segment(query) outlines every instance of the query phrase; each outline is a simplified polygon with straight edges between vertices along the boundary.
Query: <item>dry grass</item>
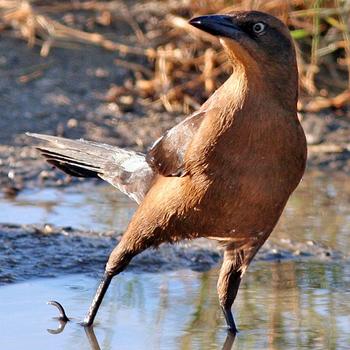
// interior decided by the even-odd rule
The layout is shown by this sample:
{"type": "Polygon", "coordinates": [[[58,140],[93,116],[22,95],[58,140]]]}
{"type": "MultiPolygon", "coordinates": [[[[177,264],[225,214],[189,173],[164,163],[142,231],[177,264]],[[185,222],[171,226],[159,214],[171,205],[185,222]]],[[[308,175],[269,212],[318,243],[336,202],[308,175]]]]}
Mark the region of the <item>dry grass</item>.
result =
{"type": "Polygon", "coordinates": [[[349,23],[350,1],[332,0],[272,0],[260,1],[256,0],[218,1],[203,0],[187,1],[176,0],[139,2],[128,7],[121,1],[54,1],[0,0],[0,31],[13,34],[26,40],[30,46],[41,45],[41,56],[47,56],[53,46],[69,47],[73,48],[81,44],[90,44],[100,46],[107,50],[114,51],[127,58],[119,58],[114,62],[134,72],[135,79],[133,84],[122,88],[114,87],[106,97],[111,100],[124,93],[137,95],[156,103],[161,103],[166,110],[188,112],[199,105],[206,97],[210,95],[227,76],[230,69],[216,39],[188,25],[187,21],[190,16],[218,12],[223,13],[240,9],[256,9],[269,12],[283,19],[289,26],[297,45],[300,75],[301,95],[299,106],[300,110],[315,111],[331,107],[341,108],[350,102],[350,44],[349,23]],[[95,25],[110,26],[115,21],[122,21],[133,30],[138,45],[126,45],[109,39],[97,32],[95,25]],[[69,19],[76,13],[87,13],[89,18],[88,28],[76,29],[69,19]],[[53,19],[62,15],[65,21],[53,19]]]}

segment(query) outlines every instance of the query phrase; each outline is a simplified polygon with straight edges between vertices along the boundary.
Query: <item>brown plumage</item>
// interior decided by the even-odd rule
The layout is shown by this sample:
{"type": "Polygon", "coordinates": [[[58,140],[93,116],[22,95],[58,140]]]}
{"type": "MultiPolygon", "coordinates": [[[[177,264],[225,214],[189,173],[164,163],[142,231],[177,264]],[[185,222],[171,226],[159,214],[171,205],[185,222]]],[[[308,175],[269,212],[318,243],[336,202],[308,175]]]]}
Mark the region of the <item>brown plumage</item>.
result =
{"type": "Polygon", "coordinates": [[[234,69],[231,76],[202,106],[198,111],[170,130],[156,142],[147,155],[121,150],[115,147],[83,141],[74,141],[42,135],[33,135],[49,142],[39,148],[49,161],[70,174],[81,176],[99,176],[128,194],[140,204],[120,242],[110,255],[104,276],[85,320],[85,325],[91,325],[111,279],[125,268],[133,257],[147,248],[167,242],[204,237],[217,240],[226,248],[218,282],[218,291],[220,303],[230,330],[237,332],[230,308],[237,293],[242,276],[255,254],[271,233],[278,220],[289,197],[300,181],[304,171],[306,159],[306,148],[305,137],[297,116],[298,78],[294,47],[288,30],[283,23],[271,15],[253,11],[197,17],[189,23],[220,38],[234,69]]]}

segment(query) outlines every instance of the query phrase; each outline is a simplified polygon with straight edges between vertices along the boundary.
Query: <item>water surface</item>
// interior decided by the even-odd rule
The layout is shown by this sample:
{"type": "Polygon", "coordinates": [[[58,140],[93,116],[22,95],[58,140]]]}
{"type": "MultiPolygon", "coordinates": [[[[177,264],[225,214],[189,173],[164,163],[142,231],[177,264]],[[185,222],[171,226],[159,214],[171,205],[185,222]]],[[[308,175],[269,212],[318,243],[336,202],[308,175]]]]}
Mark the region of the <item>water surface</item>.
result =
{"type": "Polygon", "coordinates": [[[50,224],[60,226],[70,226],[78,229],[100,231],[111,230],[120,230],[124,229],[135,211],[137,205],[111,186],[106,184],[96,185],[91,189],[91,183],[84,183],[74,186],[62,188],[46,188],[34,190],[30,189],[22,191],[15,198],[2,197],[0,201],[0,223],[33,224],[50,224]]]}
{"type": "MultiPolygon", "coordinates": [[[[315,263],[304,264],[295,262],[271,263],[260,262],[253,265],[246,277],[240,291],[234,308],[240,331],[232,349],[349,349],[350,339],[349,317],[350,313],[350,265],[315,263]]],[[[94,330],[101,349],[162,349],[201,350],[222,349],[226,336],[224,321],[217,303],[216,288],[217,270],[199,273],[187,270],[157,274],[147,273],[138,274],[124,273],[114,279],[98,315],[94,330]]],[[[93,295],[97,280],[83,275],[71,275],[60,278],[36,280],[0,288],[0,321],[1,347],[8,350],[25,349],[99,349],[91,347],[83,328],[76,323],[83,318],[93,295]],[[50,334],[46,329],[56,329],[60,324],[52,318],[57,315],[56,309],[44,303],[51,298],[57,298],[65,305],[67,312],[73,319],[60,334],[50,334]]]]}

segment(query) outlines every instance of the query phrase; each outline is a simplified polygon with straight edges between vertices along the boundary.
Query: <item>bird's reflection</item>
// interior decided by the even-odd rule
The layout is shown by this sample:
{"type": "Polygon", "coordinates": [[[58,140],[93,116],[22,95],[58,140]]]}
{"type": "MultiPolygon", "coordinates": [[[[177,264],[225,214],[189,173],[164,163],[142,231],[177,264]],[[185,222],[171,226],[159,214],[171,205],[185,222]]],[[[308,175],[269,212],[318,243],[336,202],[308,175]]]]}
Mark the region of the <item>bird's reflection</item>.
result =
{"type": "Polygon", "coordinates": [[[236,333],[233,333],[229,331],[228,330],[227,335],[225,341],[223,345],[222,350],[231,350],[233,346],[236,337],[236,333]]]}
{"type": "Polygon", "coordinates": [[[47,331],[51,334],[60,334],[64,330],[66,325],[68,321],[66,321],[58,319],[59,324],[58,328],[54,329],[47,329],[47,331]]]}
{"type": "MultiPolygon", "coordinates": [[[[55,301],[49,301],[47,304],[52,305],[58,309],[59,313],[59,317],[56,317],[59,323],[58,329],[46,329],[51,334],[61,334],[70,320],[67,316],[65,311],[63,307],[59,302],[55,301]]],[[[88,327],[84,327],[85,333],[87,337],[89,343],[92,350],[101,350],[96,336],[94,330],[92,326],[88,327]]],[[[223,345],[222,350],[231,350],[235,339],[236,334],[229,331],[228,330],[226,338],[223,345]]]]}
{"type": "MultiPolygon", "coordinates": [[[[101,350],[99,343],[94,331],[93,327],[84,327],[85,333],[87,337],[91,350],[101,350]]],[[[230,332],[228,332],[222,348],[222,350],[231,350],[233,346],[235,340],[236,334],[234,334],[230,332]]],[[[47,331],[51,334],[58,334],[62,332],[63,332],[68,321],[60,320],[59,318],[59,327],[56,329],[47,329],[47,331]]]]}
{"type": "MultiPolygon", "coordinates": [[[[84,327],[85,333],[87,337],[89,343],[92,350],[101,350],[93,328],[94,327],[84,327]]],[[[51,334],[59,334],[63,332],[68,322],[67,320],[64,320],[57,318],[59,324],[58,328],[54,329],[47,329],[47,331],[51,334]]]]}
{"type": "Polygon", "coordinates": [[[93,327],[83,327],[85,328],[85,332],[89,342],[90,346],[92,350],[101,350],[101,349],[99,345],[98,341],[94,332],[94,331],[93,327]]]}

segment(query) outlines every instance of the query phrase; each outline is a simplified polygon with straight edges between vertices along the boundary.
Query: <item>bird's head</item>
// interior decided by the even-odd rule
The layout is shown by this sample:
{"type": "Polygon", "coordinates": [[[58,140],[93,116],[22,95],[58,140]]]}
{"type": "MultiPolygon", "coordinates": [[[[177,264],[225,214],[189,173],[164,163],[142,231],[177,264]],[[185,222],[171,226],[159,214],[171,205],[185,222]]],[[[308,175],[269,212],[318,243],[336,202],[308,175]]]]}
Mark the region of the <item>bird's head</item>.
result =
{"type": "Polygon", "coordinates": [[[252,71],[259,71],[265,77],[269,75],[270,79],[288,80],[292,79],[294,84],[297,84],[297,72],[294,46],[288,28],[280,20],[273,16],[262,12],[254,11],[239,11],[230,13],[223,15],[210,15],[197,17],[190,20],[189,23],[194,26],[219,38],[227,53],[229,58],[234,64],[241,63],[252,71]]]}

